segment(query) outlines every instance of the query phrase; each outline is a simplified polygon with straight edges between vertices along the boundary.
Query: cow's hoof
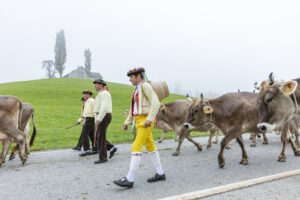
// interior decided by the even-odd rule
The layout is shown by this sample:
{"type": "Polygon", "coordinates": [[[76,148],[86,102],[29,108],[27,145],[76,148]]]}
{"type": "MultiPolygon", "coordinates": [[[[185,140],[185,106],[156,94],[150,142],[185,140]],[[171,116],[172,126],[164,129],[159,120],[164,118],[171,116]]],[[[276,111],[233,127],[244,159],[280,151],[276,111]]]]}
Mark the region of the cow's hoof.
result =
{"type": "Polygon", "coordinates": [[[15,154],[11,154],[9,158],[9,160],[11,160],[15,159],[16,154],[15,156],[15,154]]]}
{"type": "Polygon", "coordinates": [[[27,159],[25,160],[23,160],[22,163],[24,165],[26,163],[27,159]]]}
{"type": "Polygon", "coordinates": [[[176,139],[173,141],[177,142],[180,140],[176,139]]]}
{"type": "Polygon", "coordinates": [[[225,161],[221,161],[223,162],[219,162],[219,168],[224,168],[225,164],[225,161]]]}
{"type": "Polygon", "coordinates": [[[268,145],[268,141],[266,140],[264,140],[262,144],[266,145],[267,143],[268,145]]]}
{"type": "Polygon", "coordinates": [[[300,150],[296,150],[294,153],[295,156],[300,156],[300,150]]]}
{"type": "Polygon", "coordinates": [[[257,144],[251,143],[250,147],[256,147],[256,145],[257,144]]]}
{"type": "Polygon", "coordinates": [[[202,146],[200,145],[198,146],[197,147],[198,151],[202,151],[202,146]]]}
{"type": "Polygon", "coordinates": [[[219,142],[217,141],[213,141],[213,144],[217,144],[219,142]]]}
{"type": "Polygon", "coordinates": [[[174,152],[173,151],[172,156],[179,156],[179,152],[174,152]]]}
{"type": "Polygon", "coordinates": [[[225,149],[231,149],[231,146],[226,146],[225,149]]]}
{"type": "Polygon", "coordinates": [[[207,147],[205,148],[210,149],[212,145],[211,144],[207,144],[207,147]]]}
{"type": "Polygon", "coordinates": [[[245,159],[243,157],[239,164],[246,165],[248,165],[248,159],[245,159]]]}
{"type": "Polygon", "coordinates": [[[162,143],[162,140],[159,140],[158,143],[162,143]]]}
{"type": "Polygon", "coordinates": [[[284,156],[279,156],[278,161],[281,162],[286,162],[286,157],[284,156]]]}

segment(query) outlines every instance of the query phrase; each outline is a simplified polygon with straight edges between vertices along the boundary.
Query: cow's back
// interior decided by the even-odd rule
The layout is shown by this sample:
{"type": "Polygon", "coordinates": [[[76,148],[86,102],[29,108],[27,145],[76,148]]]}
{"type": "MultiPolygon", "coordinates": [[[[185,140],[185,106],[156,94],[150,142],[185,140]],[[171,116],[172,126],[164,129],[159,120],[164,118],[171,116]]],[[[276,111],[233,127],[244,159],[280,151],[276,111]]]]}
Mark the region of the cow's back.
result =
{"type": "Polygon", "coordinates": [[[246,92],[241,92],[239,93],[229,93],[222,96],[213,100],[214,104],[217,105],[216,112],[218,112],[218,121],[221,123],[226,120],[227,126],[238,126],[242,125],[242,129],[246,131],[250,131],[257,132],[256,125],[258,121],[258,109],[257,100],[258,94],[254,93],[246,92]]]}
{"type": "Polygon", "coordinates": [[[12,96],[0,95],[0,131],[4,131],[5,133],[5,130],[9,129],[9,127],[14,126],[20,127],[21,124],[19,122],[22,120],[19,120],[22,112],[22,102],[16,97],[12,96]]]}

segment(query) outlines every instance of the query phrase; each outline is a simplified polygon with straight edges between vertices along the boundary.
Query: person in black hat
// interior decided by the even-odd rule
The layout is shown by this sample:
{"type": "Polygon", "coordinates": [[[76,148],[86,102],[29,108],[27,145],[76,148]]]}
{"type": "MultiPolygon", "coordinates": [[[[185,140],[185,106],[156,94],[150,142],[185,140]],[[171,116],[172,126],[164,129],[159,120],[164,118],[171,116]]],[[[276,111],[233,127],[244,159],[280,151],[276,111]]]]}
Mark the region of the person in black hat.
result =
{"type": "MultiPolygon", "coordinates": [[[[95,118],[93,111],[94,104],[94,100],[92,96],[93,95],[92,91],[88,90],[84,90],[83,93],[85,100],[86,98],[86,103],[85,103],[83,112],[82,116],[84,121],[82,129],[81,139],[83,144],[84,152],[80,153],[79,156],[84,156],[91,155],[97,153],[95,146],[90,150],[90,146],[89,137],[93,145],[94,143],[94,138],[95,118]]],[[[76,122],[79,123],[81,122],[76,122]]]]}
{"type": "MultiPolygon", "coordinates": [[[[77,122],[76,123],[76,124],[80,124],[83,120],[84,122],[83,113],[84,109],[84,105],[86,101],[84,97],[82,97],[81,100],[83,104],[82,107],[81,115],[77,122]]],[[[78,142],[76,146],[72,148],[74,150],[81,151],[81,149],[83,145],[82,141],[82,137],[80,133],[80,136],[78,142]]]]}
{"type": "Polygon", "coordinates": [[[96,97],[94,107],[94,113],[96,114],[95,123],[95,127],[98,141],[97,142],[97,146],[99,153],[99,160],[98,160],[93,163],[97,164],[107,162],[107,150],[111,152],[109,158],[112,158],[117,150],[118,149],[108,141],[107,142],[106,137],[107,129],[112,119],[112,101],[111,96],[108,90],[107,85],[105,81],[101,79],[100,79],[93,81],[95,88],[99,93],[96,97]]]}
{"type": "Polygon", "coordinates": [[[143,146],[146,146],[146,150],[148,151],[152,161],[154,167],[156,172],[154,176],[153,176],[146,180],[150,183],[161,181],[166,181],[166,176],[161,164],[160,159],[159,153],[157,150],[152,134],[152,130],[155,125],[155,119],[160,107],[159,99],[156,93],[152,87],[149,83],[145,81],[146,76],[144,68],[134,68],[127,73],[127,76],[130,77],[130,81],[136,88],[133,94],[131,104],[131,108],[127,119],[123,125],[123,130],[128,130],[128,125],[132,123],[133,119],[135,119],[135,126],[137,130],[136,137],[132,145],[132,150],[130,166],[127,176],[113,182],[115,184],[121,187],[133,188],[134,184],[134,178],[137,171],[140,165],[142,158],[142,150],[143,146]]]}

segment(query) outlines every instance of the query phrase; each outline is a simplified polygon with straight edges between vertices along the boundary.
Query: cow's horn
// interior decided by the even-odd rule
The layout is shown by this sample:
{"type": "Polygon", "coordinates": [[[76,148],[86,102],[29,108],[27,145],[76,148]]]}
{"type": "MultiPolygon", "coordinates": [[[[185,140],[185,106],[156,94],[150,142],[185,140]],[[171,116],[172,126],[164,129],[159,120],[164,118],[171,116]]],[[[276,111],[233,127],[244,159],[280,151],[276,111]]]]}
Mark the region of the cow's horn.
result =
{"type": "Polygon", "coordinates": [[[203,95],[203,93],[201,93],[200,96],[200,100],[203,101],[204,100],[203,95]]]}
{"type": "Polygon", "coordinates": [[[261,88],[259,87],[257,82],[254,83],[254,88],[258,90],[261,88]]]}
{"type": "Polygon", "coordinates": [[[272,71],[269,75],[269,77],[268,81],[269,85],[273,85],[274,83],[274,76],[272,71]]]}

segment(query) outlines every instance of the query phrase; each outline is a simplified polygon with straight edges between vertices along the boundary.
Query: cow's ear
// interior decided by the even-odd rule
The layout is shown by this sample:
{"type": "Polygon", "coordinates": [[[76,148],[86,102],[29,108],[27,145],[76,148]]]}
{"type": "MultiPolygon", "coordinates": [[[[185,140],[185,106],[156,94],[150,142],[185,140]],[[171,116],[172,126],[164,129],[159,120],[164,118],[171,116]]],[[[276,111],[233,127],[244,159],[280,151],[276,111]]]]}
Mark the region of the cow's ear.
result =
{"type": "Polygon", "coordinates": [[[213,112],[213,108],[210,106],[204,106],[203,109],[204,113],[209,114],[211,114],[213,112]]]}
{"type": "Polygon", "coordinates": [[[297,88],[298,84],[296,81],[286,81],[288,82],[284,82],[284,84],[280,87],[282,88],[280,88],[282,92],[286,95],[290,95],[290,94],[294,93],[297,88]]]}
{"type": "Polygon", "coordinates": [[[165,106],[166,105],[162,104],[161,103],[159,111],[160,110],[162,111],[165,110],[165,106]]]}
{"type": "Polygon", "coordinates": [[[271,86],[269,84],[267,81],[263,81],[260,86],[260,89],[258,90],[263,90],[271,86]]]}

